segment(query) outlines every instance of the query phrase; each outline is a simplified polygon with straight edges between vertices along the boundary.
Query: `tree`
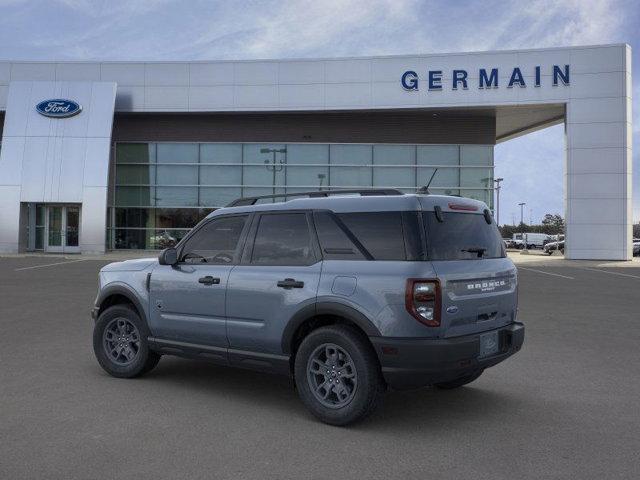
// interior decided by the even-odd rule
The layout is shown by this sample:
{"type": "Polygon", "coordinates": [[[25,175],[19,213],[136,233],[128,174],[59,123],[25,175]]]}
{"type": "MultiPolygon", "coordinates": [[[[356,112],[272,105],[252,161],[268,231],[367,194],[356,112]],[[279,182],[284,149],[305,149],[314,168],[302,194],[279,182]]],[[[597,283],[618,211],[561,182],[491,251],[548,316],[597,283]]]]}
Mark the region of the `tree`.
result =
{"type": "Polygon", "coordinates": [[[564,220],[561,215],[557,214],[551,214],[547,213],[544,217],[542,221],[542,225],[548,226],[558,230],[560,232],[564,230],[564,220]]]}

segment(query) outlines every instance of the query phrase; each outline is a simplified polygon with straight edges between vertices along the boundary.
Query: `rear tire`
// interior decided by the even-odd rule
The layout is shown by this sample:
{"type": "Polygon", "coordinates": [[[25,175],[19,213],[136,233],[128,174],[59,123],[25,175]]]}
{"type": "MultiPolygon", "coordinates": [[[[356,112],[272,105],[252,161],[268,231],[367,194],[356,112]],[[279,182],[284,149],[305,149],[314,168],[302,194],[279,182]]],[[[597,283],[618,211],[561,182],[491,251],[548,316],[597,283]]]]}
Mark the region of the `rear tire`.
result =
{"type": "Polygon", "coordinates": [[[385,387],[377,357],[371,346],[363,335],[351,327],[343,325],[332,325],[312,331],[301,343],[296,354],[294,372],[297,389],[301,399],[310,412],[323,422],[332,425],[343,426],[362,420],[373,412],[380,403],[385,387]]]}
{"type": "Polygon", "coordinates": [[[154,368],[162,357],[157,353],[150,350],[148,342],[149,331],[146,325],[133,308],[125,304],[110,306],[101,313],[94,327],[93,338],[94,353],[101,367],[112,376],[120,378],[133,378],[145,374],[154,368]]]}
{"type": "Polygon", "coordinates": [[[463,386],[474,381],[479,378],[482,374],[484,370],[480,370],[480,371],[460,378],[452,381],[435,384],[436,387],[440,389],[447,390],[455,389],[463,386]]]}

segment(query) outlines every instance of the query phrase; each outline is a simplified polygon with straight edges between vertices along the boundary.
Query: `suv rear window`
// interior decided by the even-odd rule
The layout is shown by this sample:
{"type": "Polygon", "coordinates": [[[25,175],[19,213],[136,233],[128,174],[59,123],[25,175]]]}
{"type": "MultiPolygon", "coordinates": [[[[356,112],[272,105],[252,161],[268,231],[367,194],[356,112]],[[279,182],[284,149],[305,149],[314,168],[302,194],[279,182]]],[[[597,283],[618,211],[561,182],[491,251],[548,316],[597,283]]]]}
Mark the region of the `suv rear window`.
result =
{"type": "Polygon", "coordinates": [[[494,222],[487,224],[483,215],[476,214],[444,212],[442,222],[438,221],[434,212],[425,212],[423,216],[426,230],[428,256],[430,260],[462,260],[484,258],[500,258],[506,256],[502,239],[494,222]]]}

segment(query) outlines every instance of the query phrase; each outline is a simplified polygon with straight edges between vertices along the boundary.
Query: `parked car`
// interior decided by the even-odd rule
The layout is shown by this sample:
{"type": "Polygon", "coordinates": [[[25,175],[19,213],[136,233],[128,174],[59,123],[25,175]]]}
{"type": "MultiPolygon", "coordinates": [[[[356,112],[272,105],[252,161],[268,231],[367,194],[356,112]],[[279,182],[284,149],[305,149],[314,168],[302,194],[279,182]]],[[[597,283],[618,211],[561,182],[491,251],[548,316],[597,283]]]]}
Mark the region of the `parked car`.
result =
{"type": "Polygon", "coordinates": [[[514,233],[512,239],[514,243],[515,248],[524,249],[526,242],[526,247],[529,249],[539,248],[543,248],[545,244],[551,240],[551,236],[547,234],[537,233],[514,233]]]}
{"type": "Polygon", "coordinates": [[[371,414],[386,388],[403,389],[431,385],[444,389],[457,388],[474,381],[486,370],[519,351],[524,341],[524,325],[517,321],[517,270],[506,253],[491,213],[483,202],[451,196],[405,195],[395,189],[292,194],[289,201],[255,204],[264,197],[243,198],[210,214],[174,247],[164,250],[159,257],[111,263],[99,271],[99,290],[92,313],[94,320],[93,348],[100,366],[112,376],[128,378],[143,375],[155,367],[163,354],[176,355],[291,376],[304,405],[323,422],[343,426],[371,414]]]}
{"type": "Polygon", "coordinates": [[[559,250],[563,255],[564,253],[564,240],[560,241],[551,242],[547,243],[543,248],[544,253],[546,253],[550,255],[555,251],[559,250]]]}
{"type": "Polygon", "coordinates": [[[640,256],[640,239],[634,239],[633,241],[633,245],[632,249],[633,253],[633,256],[640,256]]]}

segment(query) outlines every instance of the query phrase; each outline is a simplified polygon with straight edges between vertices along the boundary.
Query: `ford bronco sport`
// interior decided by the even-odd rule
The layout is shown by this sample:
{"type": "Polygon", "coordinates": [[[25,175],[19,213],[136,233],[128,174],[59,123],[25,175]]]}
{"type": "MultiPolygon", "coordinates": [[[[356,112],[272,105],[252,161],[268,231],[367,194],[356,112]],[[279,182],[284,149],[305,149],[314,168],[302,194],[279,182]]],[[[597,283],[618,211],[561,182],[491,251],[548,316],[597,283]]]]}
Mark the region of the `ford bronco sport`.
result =
{"type": "Polygon", "coordinates": [[[517,321],[517,270],[508,258],[493,218],[485,203],[453,196],[403,194],[395,190],[365,190],[361,191],[329,191],[287,195],[284,201],[275,202],[276,196],[243,198],[211,213],[173,248],[165,249],[157,259],[130,260],[107,265],[99,272],[99,290],[92,313],[95,322],[93,345],[98,362],[111,376],[132,378],[150,371],[164,354],[210,360],[216,363],[290,375],[304,404],[320,421],[341,426],[365,417],[374,410],[386,388],[404,389],[430,385],[448,390],[474,381],[485,371],[521,349],[525,327],[517,321]]]}

